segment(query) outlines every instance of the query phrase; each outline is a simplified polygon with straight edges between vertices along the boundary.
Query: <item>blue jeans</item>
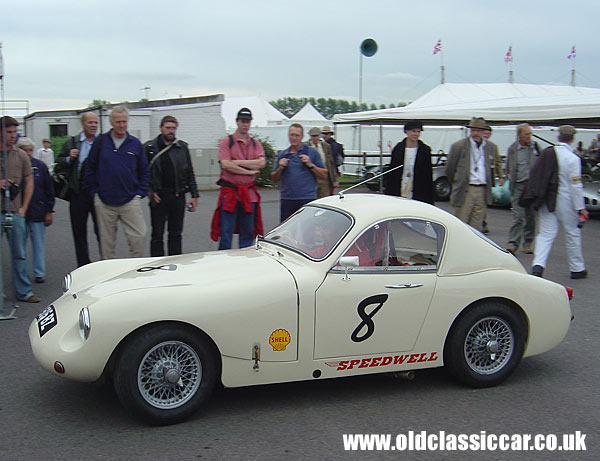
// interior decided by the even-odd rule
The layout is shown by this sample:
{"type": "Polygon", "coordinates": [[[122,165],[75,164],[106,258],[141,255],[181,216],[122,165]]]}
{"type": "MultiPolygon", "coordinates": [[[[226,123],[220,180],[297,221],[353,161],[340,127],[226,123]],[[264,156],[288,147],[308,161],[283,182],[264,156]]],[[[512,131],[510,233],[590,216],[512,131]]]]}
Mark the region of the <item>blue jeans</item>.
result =
{"type": "Polygon", "coordinates": [[[27,237],[30,237],[32,248],[32,260],[34,277],[45,277],[45,226],[44,222],[27,222],[27,237]]]}
{"type": "Polygon", "coordinates": [[[11,228],[5,228],[5,213],[2,213],[2,231],[6,233],[9,244],[12,263],[12,268],[13,282],[15,289],[17,300],[24,301],[33,294],[31,287],[31,283],[28,277],[28,266],[26,250],[26,231],[25,218],[15,213],[12,214],[13,219],[11,228]]]}
{"type": "Polygon", "coordinates": [[[237,220],[239,231],[239,248],[250,247],[254,242],[254,219],[256,207],[256,203],[252,203],[252,213],[246,213],[241,203],[238,201],[235,212],[231,213],[223,210],[223,202],[221,203],[220,226],[220,233],[219,250],[232,249],[232,242],[237,220]]]}
{"type": "Polygon", "coordinates": [[[280,217],[281,223],[294,213],[305,205],[316,199],[317,197],[309,199],[300,199],[296,200],[288,199],[280,199],[280,217]]]}

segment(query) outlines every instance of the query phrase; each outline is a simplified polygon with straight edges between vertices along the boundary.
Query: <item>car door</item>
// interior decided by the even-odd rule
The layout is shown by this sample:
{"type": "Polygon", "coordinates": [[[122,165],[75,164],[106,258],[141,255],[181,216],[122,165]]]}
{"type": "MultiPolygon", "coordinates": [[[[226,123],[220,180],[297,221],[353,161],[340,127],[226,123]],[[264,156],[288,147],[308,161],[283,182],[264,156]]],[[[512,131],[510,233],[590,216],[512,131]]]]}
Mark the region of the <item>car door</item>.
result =
{"type": "Polygon", "coordinates": [[[343,256],[353,256],[358,265],[346,273],[346,269],[339,264],[330,270],[316,294],[315,343],[314,359],[408,351],[412,350],[427,313],[435,288],[437,277],[436,273],[445,234],[443,227],[436,223],[412,218],[387,220],[369,227],[345,252],[343,256]]]}

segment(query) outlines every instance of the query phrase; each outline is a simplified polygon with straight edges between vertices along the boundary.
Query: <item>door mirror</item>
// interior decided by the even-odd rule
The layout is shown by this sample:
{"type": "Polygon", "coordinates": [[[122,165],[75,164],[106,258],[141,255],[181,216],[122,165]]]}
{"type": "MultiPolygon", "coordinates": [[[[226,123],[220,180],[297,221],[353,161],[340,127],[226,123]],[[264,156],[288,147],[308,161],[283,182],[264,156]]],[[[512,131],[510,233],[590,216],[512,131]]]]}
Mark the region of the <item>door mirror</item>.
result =
{"type": "Polygon", "coordinates": [[[339,263],[344,269],[345,270],[343,279],[341,280],[347,281],[351,279],[348,275],[349,266],[350,267],[358,267],[359,265],[359,257],[357,256],[344,256],[339,259],[339,263]]]}

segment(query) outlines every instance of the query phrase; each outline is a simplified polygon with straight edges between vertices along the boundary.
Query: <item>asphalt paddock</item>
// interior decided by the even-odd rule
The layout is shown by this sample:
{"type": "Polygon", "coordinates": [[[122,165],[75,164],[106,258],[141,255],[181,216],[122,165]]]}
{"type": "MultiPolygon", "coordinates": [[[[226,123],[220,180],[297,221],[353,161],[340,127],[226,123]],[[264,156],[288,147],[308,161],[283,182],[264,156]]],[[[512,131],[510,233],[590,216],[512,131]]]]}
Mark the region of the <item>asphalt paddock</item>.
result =
{"type": "MultiPolygon", "coordinates": [[[[598,459],[600,416],[598,385],[600,378],[597,335],[600,330],[598,299],[600,216],[593,215],[583,228],[583,247],[589,278],[570,281],[562,232],[557,236],[544,277],[575,289],[572,307],[575,317],[566,339],[552,351],[523,360],[513,375],[499,387],[475,390],[456,384],[440,369],[417,372],[414,381],[393,379],[388,374],[231,389],[218,389],[208,405],[188,422],[168,427],[149,427],[132,418],[119,403],[110,385],[70,383],[42,370],[32,356],[27,335],[29,323],[48,304],[60,295],[62,277],[76,266],[66,201],[57,200],[53,225],[46,230],[47,275],[45,284],[34,284],[34,292],[43,299],[39,304],[19,303],[16,320],[0,321],[0,459],[15,460],[36,458],[55,459],[242,459],[285,458],[296,459],[361,459],[398,458],[397,454],[373,451],[344,452],[342,433],[377,433],[394,435],[412,430],[464,434],[485,432],[499,434],[556,434],[584,432],[587,452],[426,452],[410,451],[401,453],[403,459],[598,459]]],[[[218,195],[217,191],[202,192],[197,212],[186,213],[183,242],[184,252],[215,250],[218,245],[209,238],[210,223],[218,195]]],[[[492,208],[488,209],[489,237],[504,247],[512,219],[509,209],[492,208]]],[[[279,222],[279,191],[261,191],[265,231],[279,222]]],[[[13,302],[8,249],[4,239],[2,266],[8,305],[13,302]]],[[[120,228],[116,251],[118,257],[127,257],[128,248],[120,228]]],[[[90,225],[89,237],[92,261],[98,259],[97,245],[90,225]]],[[[516,254],[526,268],[531,266],[532,255],[516,254]]],[[[450,211],[448,202],[436,205],[450,211]]],[[[147,203],[143,205],[149,227],[147,203]]],[[[149,238],[145,250],[149,255],[149,238]]]]}

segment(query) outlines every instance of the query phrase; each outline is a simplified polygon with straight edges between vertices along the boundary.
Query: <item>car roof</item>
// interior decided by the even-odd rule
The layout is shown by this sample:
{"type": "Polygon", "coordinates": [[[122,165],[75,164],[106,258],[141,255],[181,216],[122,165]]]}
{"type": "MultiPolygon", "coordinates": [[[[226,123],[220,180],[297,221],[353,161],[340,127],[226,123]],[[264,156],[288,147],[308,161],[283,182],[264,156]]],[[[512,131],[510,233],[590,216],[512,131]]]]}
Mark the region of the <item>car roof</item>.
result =
{"type": "Polygon", "coordinates": [[[365,228],[379,221],[401,217],[422,219],[437,222],[443,225],[446,230],[446,245],[438,273],[440,275],[458,275],[494,269],[507,269],[525,272],[524,268],[518,260],[509,253],[494,245],[483,235],[479,235],[472,229],[453,215],[433,205],[400,197],[378,194],[350,193],[348,194],[330,196],[311,202],[311,204],[336,208],[351,214],[356,221],[356,225],[350,233],[349,237],[353,239],[363,232],[365,228]]]}

